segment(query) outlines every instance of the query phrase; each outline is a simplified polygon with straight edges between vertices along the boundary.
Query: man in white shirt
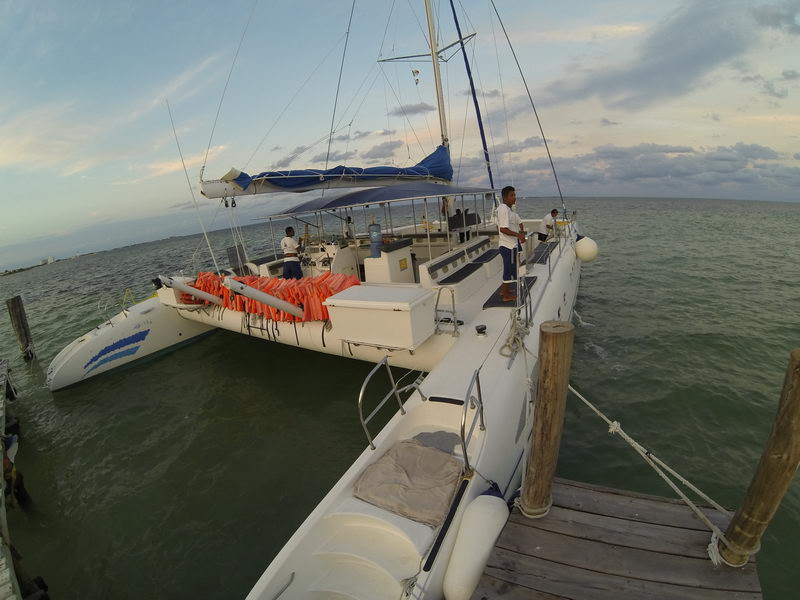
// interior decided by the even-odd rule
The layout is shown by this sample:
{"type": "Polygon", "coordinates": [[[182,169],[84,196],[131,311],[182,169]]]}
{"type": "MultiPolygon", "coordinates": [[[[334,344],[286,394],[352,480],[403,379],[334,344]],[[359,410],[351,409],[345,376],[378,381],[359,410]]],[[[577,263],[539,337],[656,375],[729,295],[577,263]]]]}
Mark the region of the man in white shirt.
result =
{"type": "Polygon", "coordinates": [[[520,248],[520,243],[525,241],[525,233],[519,215],[511,209],[516,203],[516,196],[515,187],[507,186],[501,190],[502,201],[497,210],[497,217],[499,233],[499,248],[503,261],[503,282],[500,289],[501,298],[505,302],[510,302],[516,300],[516,293],[510,289],[510,284],[517,281],[517,255],[520,248]]]}
{"type": "Polygon", "coordinates": [[[554,208],[542,219],[537,233],[539,241],[542,242],[546,240],[549,234],[554,231],[555,219],[559,211],[554,208]]]}
{"type": "Polygon", "coordinates": [[[287,227],[285,230],[286,236],[281,241],[281,248],[284,255],[283,272],[283,278],[287,279],[291,278],[295,279],[299,279],[303,277],[299,256],[300,245],[294,237],[295,233],[293,227],[287,227]]]}

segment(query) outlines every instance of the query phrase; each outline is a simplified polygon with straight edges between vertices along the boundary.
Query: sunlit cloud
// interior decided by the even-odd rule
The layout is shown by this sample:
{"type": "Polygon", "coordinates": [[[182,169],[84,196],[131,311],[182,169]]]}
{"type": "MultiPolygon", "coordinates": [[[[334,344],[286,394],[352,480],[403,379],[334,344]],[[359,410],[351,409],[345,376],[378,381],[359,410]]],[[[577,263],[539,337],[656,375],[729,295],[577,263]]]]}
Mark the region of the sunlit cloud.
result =
{"type": "MultiPolygon", "coordinates": [[[[188,170],[203,164],[206,157],[206,152],[201,152],[195,155],[184,157],[183,161],[179,158],[172,160],[155,162],[143,166],[140,170],[147,174],[131,180],[119,181],[114,182],[114,185],[129,185],[136,184],[165,175],[179,171],[183,171],[184,167],[188,170]]],[[[218,157],[227,147],[223,145],[211,147],[208,153],[209,158],[214,157],[218,157]]]]}

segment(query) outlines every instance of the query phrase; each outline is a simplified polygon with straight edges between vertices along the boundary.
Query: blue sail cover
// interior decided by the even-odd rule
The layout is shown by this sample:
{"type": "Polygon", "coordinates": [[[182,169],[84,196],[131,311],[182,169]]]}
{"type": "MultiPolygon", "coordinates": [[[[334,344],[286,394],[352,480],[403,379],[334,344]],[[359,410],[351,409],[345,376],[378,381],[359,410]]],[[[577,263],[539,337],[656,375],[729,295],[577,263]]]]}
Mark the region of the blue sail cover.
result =
{"type": "Polygon", "coordinates": [[[440,145],[435,151],[415,166],[404,168],[385,166],[363,168],[355,167],[338,166],[325,170],[313,169],[263,172],[251,177],[243,172],[232,181],[243,190],[247,189],[253,181],[264,179],[269,180],[269,184],[291,191],[296,188],[307,188],[311,186],[318,186],[322,183],[339,179],[375,180],[410,177],[419,178],[433,178],[448,181],[452,180],[453,172],[448,149],[440,145]]]}

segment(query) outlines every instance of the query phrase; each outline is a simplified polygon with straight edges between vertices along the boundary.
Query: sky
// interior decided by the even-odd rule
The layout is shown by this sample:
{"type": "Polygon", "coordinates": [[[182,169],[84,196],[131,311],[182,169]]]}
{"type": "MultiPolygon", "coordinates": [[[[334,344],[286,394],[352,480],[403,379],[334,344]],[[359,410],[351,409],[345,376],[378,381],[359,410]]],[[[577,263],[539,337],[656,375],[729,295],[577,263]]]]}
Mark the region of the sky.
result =
{"type": "MultiPolygon", "coordinates": [[[[198,194],[201,167],[207,179],[217,179],[233,167],[252,173],[274,169],[417,164],[441,142],[431,62],[377,62],[381,59],[425,53],[427,31],[421,2],[381,0],[360,1],[182,0],[173,1],[0,0],[0,269],[34,264],[46,256],[61,257],[179,235],[228,226],[231,211],[198,194]]],[[[564,196],[703,197],[800,202],[800,0],[575,0],[557,3],[534,0],[495,0],[531,91],[564,196]]],[[[477,33],[467,46],[487,132],[496,186],[514,184],[520,196],[551,196],[557,193],[541,132],[502,29],[487,0],[461,0],[456,3],[463,34],[477,33]]],[[[462,59],[456,48],[442,54],[446,123],[458,183],[489,186],[462,59]]],[[[239,199],[235,218],[243,225],[300,201],[283,195],[239,199]]],[[[434,1],[440,48],[458,40],[448,2],[434,1]]]]}

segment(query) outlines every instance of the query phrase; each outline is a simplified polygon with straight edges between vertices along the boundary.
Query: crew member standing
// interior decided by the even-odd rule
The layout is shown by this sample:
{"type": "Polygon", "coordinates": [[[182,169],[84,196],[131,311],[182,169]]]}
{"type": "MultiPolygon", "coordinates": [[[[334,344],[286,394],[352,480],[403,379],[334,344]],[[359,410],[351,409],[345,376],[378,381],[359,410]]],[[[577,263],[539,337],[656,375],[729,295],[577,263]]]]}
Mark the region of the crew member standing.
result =
{"type": "Polygon", "coordinates": [[[281,240],[281,248],[284,255],[283,274],[283,279],[299,279],[303,277],[299,256],[300,245],[294,237],[295,233],[292,227],[285,228],[286,237],[281,240]]]}
{"type": "Polygon", "coordinates": [[[543,242],[547,239],[548,235],[554,231],[555,219],[559,211],[554,208],[542,219],[537,233],[539,241],[543,242]]]}
{"type": "Polygon", "coordinates": [[[514,301],[516,297],[515,291],[510,289],[510,284],[517,281],[517,257],[521,242],[525,242],[525,233],[519,215],[511,209],[516,204],[516,196],[515,187],[507,186],[501,190],[502,201],[497,210],[497,218],[499,233],[499,248],[503,261],[503,281],[500,291],[501,297],[504,302],[514,301]]]}

